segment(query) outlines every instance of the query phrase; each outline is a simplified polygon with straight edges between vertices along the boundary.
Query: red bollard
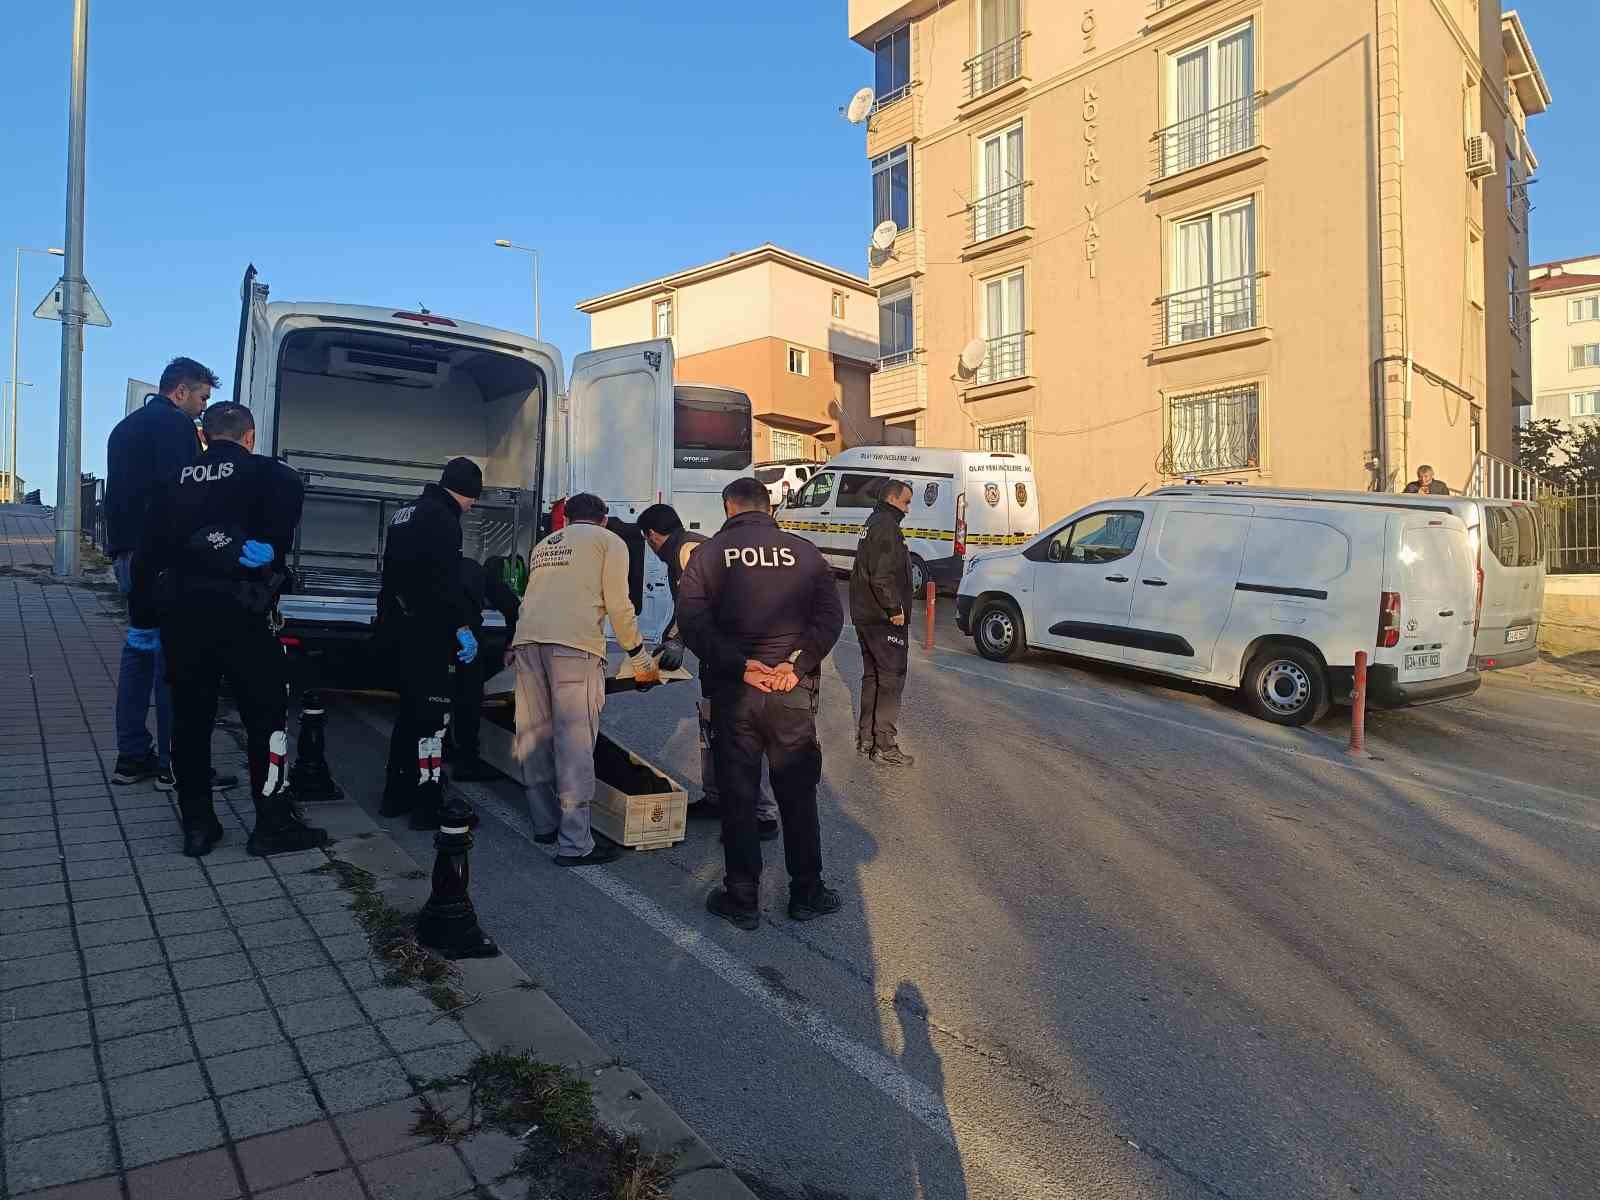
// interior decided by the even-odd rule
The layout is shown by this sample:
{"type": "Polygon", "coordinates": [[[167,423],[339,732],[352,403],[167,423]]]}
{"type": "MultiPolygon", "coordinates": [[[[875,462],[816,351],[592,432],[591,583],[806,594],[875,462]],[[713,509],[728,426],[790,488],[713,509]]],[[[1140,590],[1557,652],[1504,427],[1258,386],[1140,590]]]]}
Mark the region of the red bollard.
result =
{"type": "Polygon", "coordinates": [[[1368,656],[1365,651],[1357,651],[1355,656],[1354,677],[1354,686],[1350,737],[1347,753],[1354,755],[1365,755],[1365,725],[1367,686],[1367,672],[1368,656]]]}
{"type": "Polygon", "coordinates": [[[936,600],[935,591],[935,583],[930,579],[925,586],[925,624],[924,651],[932,651],[934,643],[935,605],[936,600]]]}

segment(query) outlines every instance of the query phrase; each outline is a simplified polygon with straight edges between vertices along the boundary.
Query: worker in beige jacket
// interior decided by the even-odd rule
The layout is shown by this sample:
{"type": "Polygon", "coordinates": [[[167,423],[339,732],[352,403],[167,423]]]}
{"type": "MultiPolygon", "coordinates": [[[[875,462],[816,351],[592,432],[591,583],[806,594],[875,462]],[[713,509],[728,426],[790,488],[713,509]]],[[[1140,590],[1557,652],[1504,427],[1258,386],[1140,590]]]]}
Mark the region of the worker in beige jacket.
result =
{"type": "Polygon", "coordinates": [[[582,866],[612,861],[620,851],[613,842],[596,843],[591,830],[591,806],[595,785],[593,757],[603,705],[606,664],[605,620],[609,619],[641,685],[659,681],[658,667],[644,648],[628,587],[628,551],[623,541],[604,527],[608,508],[598,496],[580,492],[565,502],[567,525],[542,540],[535,548],[507,663],[516,665],[516,755],[521,769],[537,843],[557,843],[557,865],[582,866]]]}

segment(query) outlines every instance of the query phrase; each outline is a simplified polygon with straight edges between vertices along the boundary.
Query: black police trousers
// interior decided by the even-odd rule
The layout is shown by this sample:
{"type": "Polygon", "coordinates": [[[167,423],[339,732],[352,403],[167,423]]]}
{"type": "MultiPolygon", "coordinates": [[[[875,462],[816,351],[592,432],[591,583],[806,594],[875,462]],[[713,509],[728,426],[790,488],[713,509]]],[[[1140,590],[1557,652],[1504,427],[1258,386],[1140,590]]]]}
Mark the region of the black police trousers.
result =
{"type": "Polygon", "coordinates": [[[437,812],[443,802],[442,754],[454,693],[454,638],[446,639],[411,622],[397,622],[379,644],[396,676],[399,703],[390,743],[382,810],[387,815],[399,815],[412,811],[437,812]]]}
{"type": "Polygon", "coordinates": [[[211,788],[211,741],[221,682],[225,679],[234,697],[246,737],[250,787],[258,818],[275,815],[272,806],[283,804],[286,784],[288,673],[283,649],[268,627],[265,613],[250,613],[207,594],[208,606],[184,605],[162,616],[161,635],[173,706],[172,763],[184,829],[207,829],[216,824],[211,788]]]}
{"type": "Polygon", "coordinates": [[[449,724],[449,739],[454,761],[458,763],[476,760],[480,757],[481,712],[488,672],[481,630],[474,631],[480,643],[479,653],[470,664],[457,664],[455,668],[452,698],[452,712],[449,724]]]}
{"type": "Polygon", "coordinates": [[[908,666],[908,641],[906,627],[886,624],[857,625],[856,630],[863,660],[863,672],[857,742],[883,751],[897,746],[897,727],[908,666]]]}
{"type": "Polygon", "coordinates": [[[719,686],[712,697],[715,763],[722,819],[727,890],[742,900],[754,902],[763,865],[756,811],[764,758],[767,762],[773,791],[781,816],[786,863],[792,891],[808,888],[820,880],[822,867],[817,797],[823,759],[816,732],[817,693],[804,685],[788,693],[764,693],[740,681],[719,686]]]}

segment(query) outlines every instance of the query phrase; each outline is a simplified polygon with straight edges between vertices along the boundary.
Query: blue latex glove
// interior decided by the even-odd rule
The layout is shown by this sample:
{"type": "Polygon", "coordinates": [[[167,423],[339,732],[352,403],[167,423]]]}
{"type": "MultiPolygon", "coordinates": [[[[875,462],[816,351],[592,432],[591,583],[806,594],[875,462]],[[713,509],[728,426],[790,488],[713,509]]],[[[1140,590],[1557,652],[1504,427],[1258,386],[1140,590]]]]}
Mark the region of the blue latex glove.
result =
{"type": "Polygon", "coordinates": [[[238,561],[241,565],[254,569],[270,565],[275,557],[275,550],[272,545],[254,540],[247,540],[244,544],[241,555],[238,561]]]}
{"type": "Polygon", "coordinates": [[[456,656],[459,662],[463,664],[470,664],[476,658],[478,651],[478,642],[470,629],[462,627],[455,632],[460,648],[456,656]]]}
{"type": "Polygon", "coordinates": [[[126,642],[129,648],[142,652],[152,653],[160,650],[160,631],[156,628],[143,629],[135,628],[130,628],[127,633],[126,642]]]}

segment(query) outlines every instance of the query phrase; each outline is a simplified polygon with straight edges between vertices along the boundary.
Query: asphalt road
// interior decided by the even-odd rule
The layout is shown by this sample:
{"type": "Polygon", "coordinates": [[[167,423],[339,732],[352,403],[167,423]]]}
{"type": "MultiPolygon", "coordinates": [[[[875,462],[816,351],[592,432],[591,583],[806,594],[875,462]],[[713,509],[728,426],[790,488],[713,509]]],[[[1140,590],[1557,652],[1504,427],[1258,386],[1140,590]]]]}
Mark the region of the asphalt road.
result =
{"type": "MultiPolygon", "coordinates": [[[[722,864],[715,825],[692,819],[686,843],[582,871],[557,870],[533,843],[516,786],[469,787],[487,816],[474,855],[474,892],[484,924],[583,1026],[645,1075],[766,1200],[1063,1200],[1552,1197],[1593,1195],[1600,1170],[1600,901],[1599,703],[1490,683],[1474,699],[1370,719],[1371,760],[1348,759],[1342,714],[1304,732],[1267,727],[1218,694],[1049,657],[1004,667],[977,658],[944,605],[935,652],[914,652],[902,740],[919,758],[907,772],[871,766],[851,752],[860,657],[849,630],[825,670],[823,827],[828,879],[848,901],[838,916],[803,926],[787,921],[781,855],[769,845],[762,929],[742,934],[702,911],[722,864]]],[[[607,731],[693,786],[698,774],[692,683],[609,700],[607,731]]],[[[352,698],[337,706],[330,739],[336,774],[375,801],[384,702],[352,698]]],[[[425,858],[430,838],[399,828],[400,839],[425,858]]]]}

